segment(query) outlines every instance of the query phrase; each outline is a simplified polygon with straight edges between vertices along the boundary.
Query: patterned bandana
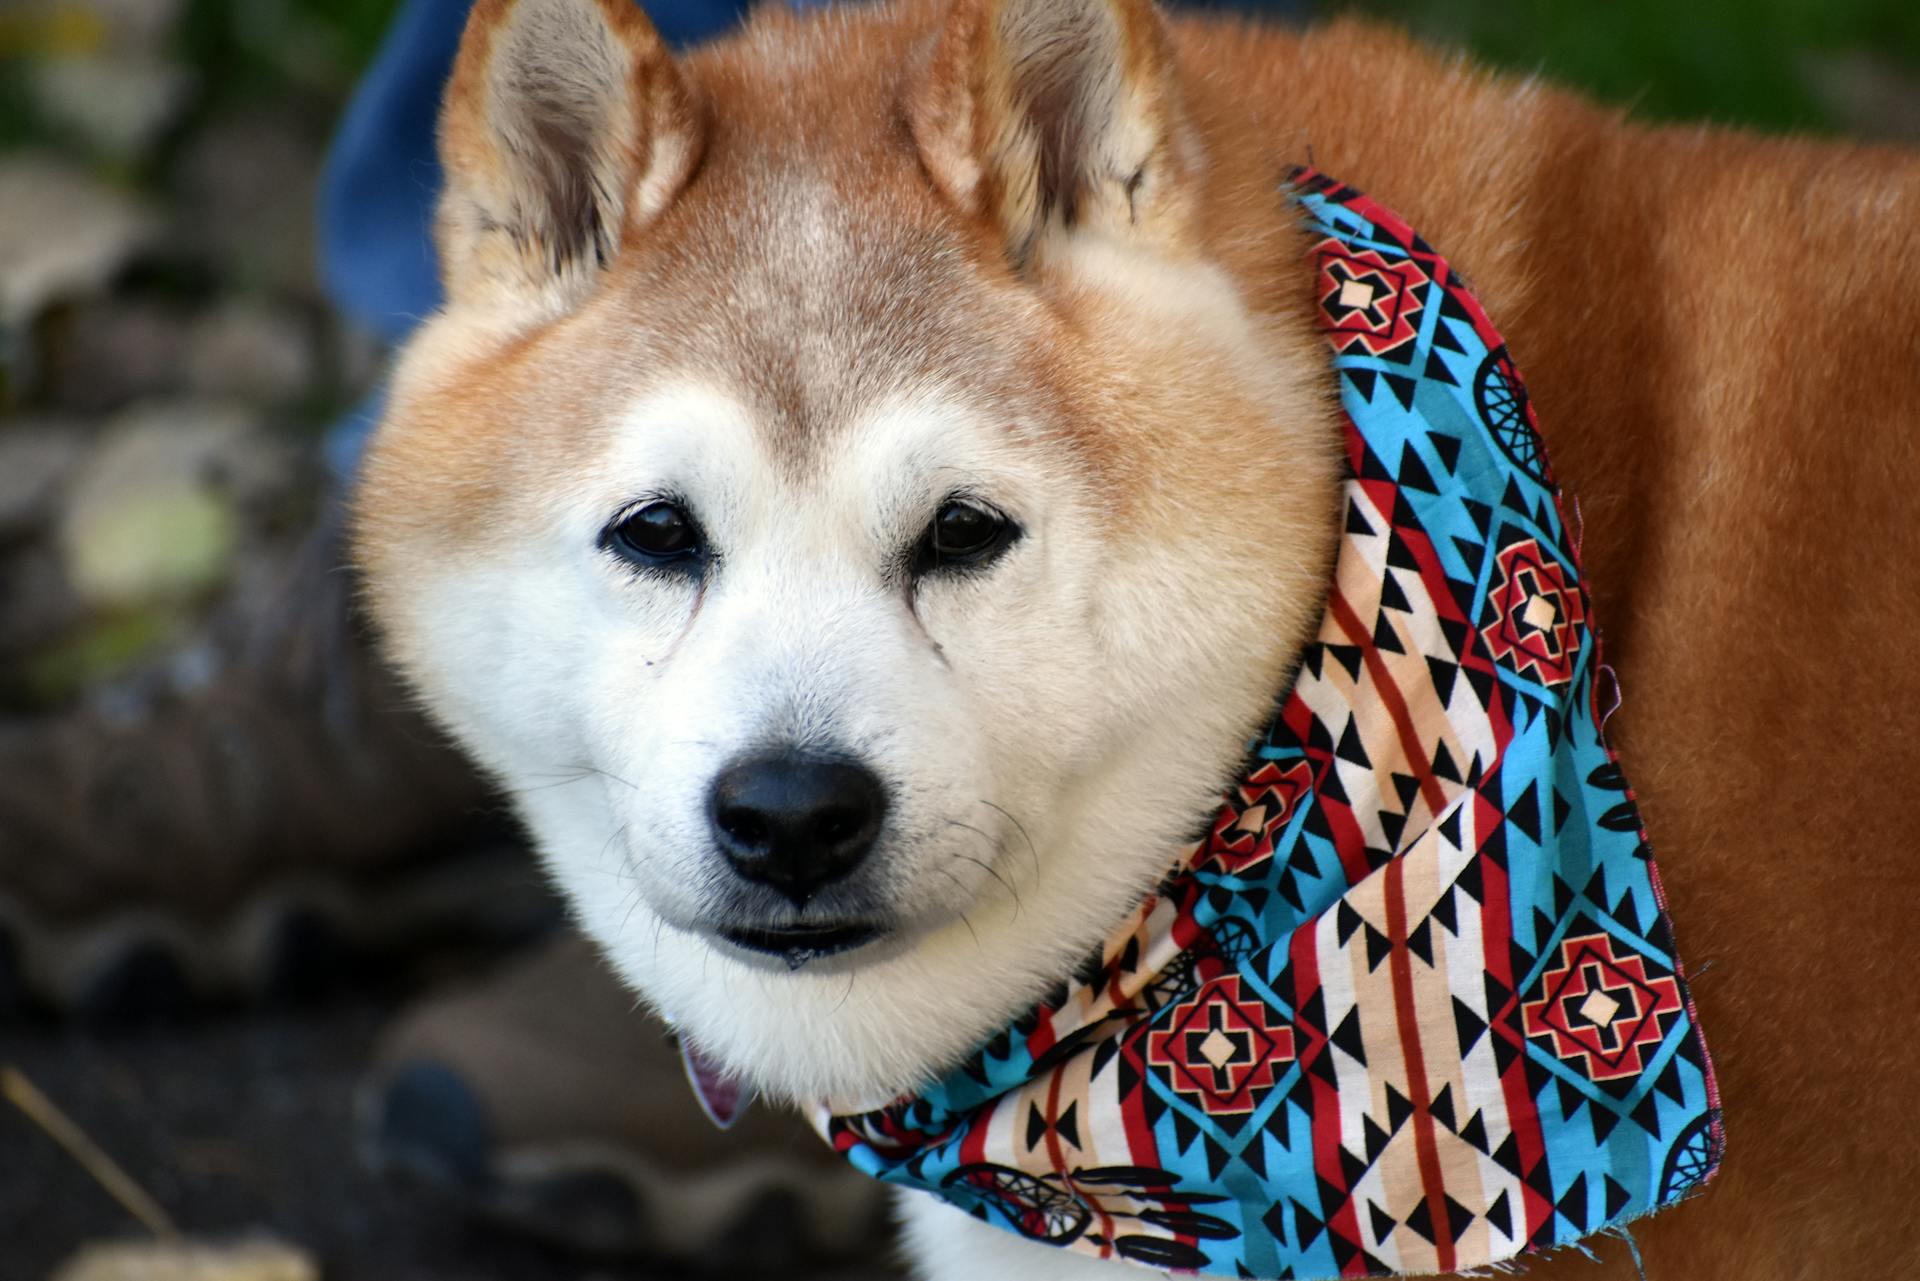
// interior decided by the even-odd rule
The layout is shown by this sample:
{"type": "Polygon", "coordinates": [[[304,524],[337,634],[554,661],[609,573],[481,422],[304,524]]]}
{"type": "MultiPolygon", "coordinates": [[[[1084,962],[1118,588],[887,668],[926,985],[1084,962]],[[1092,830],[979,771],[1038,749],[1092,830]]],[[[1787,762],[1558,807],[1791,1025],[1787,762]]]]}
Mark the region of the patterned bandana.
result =
{"type": "Polygon", "coordinates": [[[1674,1202],[1713,1174],[1722,1150],[1718,1097],[1633,795],[1601,733],[1589,598],[1525,391],[1502,341],[1459,276],[1395,215],[1353,190],[1303,169],[1289,189],[1313,232],[1320,311],[1347,416],[1344,534],[1322,627],[1276,717],[1204,839],[1071,984],[998,1035],[943,1081],[874,1113],[816,1117],[825,1136],[858,1167],[890,1183],[927,1190],[990,1223],[1082,1254],[1218,1276],[1276,1278],[1451,1272],[1561,1245],[1674,1202]]]}

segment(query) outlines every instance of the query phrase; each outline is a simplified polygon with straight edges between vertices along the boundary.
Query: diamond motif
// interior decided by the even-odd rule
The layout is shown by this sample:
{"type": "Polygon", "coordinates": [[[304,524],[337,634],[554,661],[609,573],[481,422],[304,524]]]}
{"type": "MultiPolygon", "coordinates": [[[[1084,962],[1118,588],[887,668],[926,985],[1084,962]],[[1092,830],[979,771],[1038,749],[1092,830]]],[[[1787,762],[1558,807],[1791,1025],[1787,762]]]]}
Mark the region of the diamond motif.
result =
{"type": "Polygon", "coordinates": [[[1206,985],[1189,1000],[1175,1007],[1166,1026],[1148,1036],[1147,1060],[1177,1092],[1195,1101],[1209,1116],[1251,1112],[1276,1081],[1277,1073],[1294,1059],[1294,1034],[1257,995],[1248,991],[1238,975],[1229,975],[1206,985]]]}
{"type": "Polygon", "coordinates": [[[1585,616],[1581,594],[1569,584],[1559,562],[1542,552],[1536,540],[1526,539],[1503,547],[1498,556],[1499,578],[1489,598],[1493,617],[1483,633],[1494,658],[1507,660],[1519,671],[1531,670],[1548,686],[1566,683],[1571,679],[1585,616]]]}
{"type": "Polygon", "coordinates": [[[1618,954],[1609,935],[1598,933],[1566,938],[1560,946],[1558,963],[1543,974],[1535,989],[1541,994],[1521,1006],[1527,1036],[1544,1040],[1554,1055],[1580,1069],[1592,1080],[1601,1081],[1638,1075],[1644,1068],[1644,1052],[1658,1044],[1683,1006],[1676,978],[1665,972],[1649,973],[1649,959],[1635,953],[1618,954]]]}

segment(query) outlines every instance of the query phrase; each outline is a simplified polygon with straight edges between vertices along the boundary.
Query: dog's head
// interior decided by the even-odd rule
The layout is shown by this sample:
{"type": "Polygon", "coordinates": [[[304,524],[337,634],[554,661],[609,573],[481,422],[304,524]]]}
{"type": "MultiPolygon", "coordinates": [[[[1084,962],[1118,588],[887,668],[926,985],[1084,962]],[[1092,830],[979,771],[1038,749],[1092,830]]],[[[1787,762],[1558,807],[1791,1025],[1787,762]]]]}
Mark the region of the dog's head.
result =
{"type": "Polygon", "coordinates": [[[446,98],[439,242],[449,301],[406,350],[363,478],[357,548],[390,647],[444,724],[509,788],[582,923],[634,984],[725,1063],[782,1093],[886,1095],[951,1062],[1071,970],[1128,911],[1206,816],[1317,616],[1332,538],[1335,440],[1323,357],[1298,304],[1307,291],[1276,183],[1185,90],[1169,36],[1146,0],[961,0],[954,9],[763,14],[733,39],[676,61],[629,0],[479,0],[446,98]]]}

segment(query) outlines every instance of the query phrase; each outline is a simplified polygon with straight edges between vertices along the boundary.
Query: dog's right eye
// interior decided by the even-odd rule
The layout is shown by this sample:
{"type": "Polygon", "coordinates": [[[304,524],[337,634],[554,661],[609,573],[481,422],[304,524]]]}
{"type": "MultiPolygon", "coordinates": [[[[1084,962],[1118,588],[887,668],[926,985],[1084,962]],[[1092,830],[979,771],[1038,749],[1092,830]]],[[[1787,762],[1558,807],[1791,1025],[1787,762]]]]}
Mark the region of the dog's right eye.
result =
{"type": "Polygon", "coordinates": [[[646,567],[694,568],[705,553],[704,540],[697,522],[681,505],[668,500],[655,500],[627,514],[610,526],[602,538],[602,545],[629,560],[646,567]]]}

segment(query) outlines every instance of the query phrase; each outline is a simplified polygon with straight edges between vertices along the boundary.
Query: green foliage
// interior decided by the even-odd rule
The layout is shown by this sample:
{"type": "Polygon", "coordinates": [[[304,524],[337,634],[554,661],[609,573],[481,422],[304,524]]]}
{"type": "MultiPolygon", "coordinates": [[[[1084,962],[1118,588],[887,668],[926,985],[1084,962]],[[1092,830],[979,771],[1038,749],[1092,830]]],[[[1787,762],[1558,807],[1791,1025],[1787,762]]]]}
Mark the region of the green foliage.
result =
{"type": "Polygon", "coordinates": [[[332,98],[345,94],[376,51],[400,0],[187,0],[178,33],[178,55],[201,74],[213,100],[229,102],[280,93],[290,88],[318,91],[332,98]]]}
{"type": "Polygon", "coordinates": [[[1920,4],[1913,0],[1333,0],[1333,7],[1402,23],[1423,35],[1467,47],[1492,63],[1585,88],[1606,100],[1633,105],[1638,114],[1652,119],[1701,119],[1779,129],[1824,129],[1835,125],[1806,86],[1806,57],[1861,49],[1920,71],[1920,4]]]}

